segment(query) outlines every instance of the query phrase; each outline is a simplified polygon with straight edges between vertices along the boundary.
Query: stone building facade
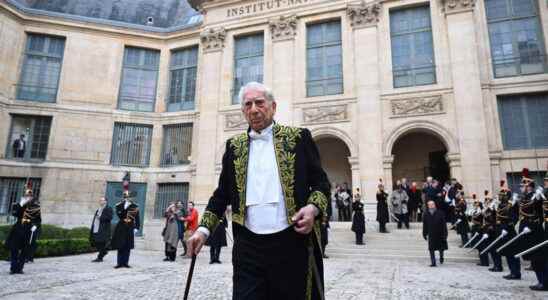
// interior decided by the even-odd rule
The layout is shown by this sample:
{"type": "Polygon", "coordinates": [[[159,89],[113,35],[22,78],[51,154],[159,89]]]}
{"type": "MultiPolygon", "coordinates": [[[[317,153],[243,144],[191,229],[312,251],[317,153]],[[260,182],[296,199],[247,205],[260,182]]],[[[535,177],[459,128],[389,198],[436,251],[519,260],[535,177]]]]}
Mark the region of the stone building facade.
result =
{"type": "MultiPolygon", "coordinates": [[[[97,198],[106,194],[114,201],[118,198],[117,185],[129,170],[144,210],[144,236],[148,248],[159,242],[162,203],[177,198],[204,206],[216,185],[225,140],[247,128],[234,95],[240,85],[254,78],[272,87],[278,103],[277,122],[311,129],[331,181],[361,188],[371,208],[378,179],[382,178],[389,190],[396,178],[406,177],[419,182],[430,174],[441,179],[458,178],[470,194],[496,189],[501,178],[514,182],[522,168],[527,167],[538,177],[546,172],[548,161],[548,79],[546,53],[548,42],[548,4],[542,0],[392,0],[370,1],[329,0],[193,0],[170,18],[186,18],[184,22],[155,22],[170,5],[154,7],[155,14],[147,15],[137,8],[130,17],[113,17],[114,6],[105,14],[101,7],[77,10],[79,0],[68,10],[32,7],[31,1],[1,0],[0,9],[0,203],[6,207],[16,196],[13,185],[28,177],[38,181],[45,222],[67,226],[89,225],[97,198]],[[15,143],[22,133],[27,149],[15,143]]],[[[1,221],[7,222],[6,209],[0,208],[1,221]]]]}

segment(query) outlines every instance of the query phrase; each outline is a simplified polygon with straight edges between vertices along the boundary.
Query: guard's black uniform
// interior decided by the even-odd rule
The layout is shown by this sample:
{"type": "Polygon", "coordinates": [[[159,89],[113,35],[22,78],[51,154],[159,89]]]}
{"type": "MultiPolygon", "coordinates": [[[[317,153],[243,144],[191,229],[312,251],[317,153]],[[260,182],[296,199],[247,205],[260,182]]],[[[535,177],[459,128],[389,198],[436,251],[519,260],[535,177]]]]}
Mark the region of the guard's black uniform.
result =
{"type": "MultiPolygon", "coordinates": [[[[515,226],[518,220],[518,206],[513,204],[510,200],[512,193],[508,190],[502,189],[499,194],[499,199],[500,203],[497,209],[496,218],[496,233],[499,237],[504,230],[507,234],[493,247],[494,251],[517,235],[515,228],[515,226]]],[[[510,280],[521,279],[521,267],[520,260],[511,255],[506,249],[502,249],[499,253],[501,256],[505,256],[511,273],[503,277],[510,280]]]]}
{"type": "Polygon", "coordinates": [[[131,203],[125,208],[125,201],[121,201],[116,205],[115,210],[118,217],[119,221],[116,225],[112,239],[112,248],[118,250],[117,261],[116,267],[129,267],[128,263],[130,255],[130,250],[134,248],[134,230],[138,230],[140,227],[140,221],[139,208],[135,203],[131,203]]]}
{"type": "Polygon", "coordinates": [[[465,245],[469,240],[468,235],[470,231],[470,227],[468,221],[467,214],[466,216],[467,206],[466,201],[461,197],[455,207],[455,216],[456,220],[455,224],[457,234],[461,236],[462,245],[465,245]]]}
{"type": "MultiPolygon", "coordinates": [[[[471,241],[471,245],[474,246],[479,242],[483,235],[483,227],[484,221],[483,208],[481,203],[477,202],[476,206],[473,212],[471,218],[472,222],[472,226],[471,230],[472,232],[472,236],[477,236],[471,241]]],[[[480,261],[478,264],[480,266],[489,266],[489,261],[487,252],[483,255],[479,255],[480,261]]],[[[477,248],[481,254],[482,248],[478,246],[477,248]]],[[[481,243],[485,245],[485,240],[481,243]]]]}
{"type": "Polygon", "coordinates": [[[10,274],[22,274],[24,265],[27,258],[36,241],[37,233],[41,224],[41,212],[39,202],[32,200],[21,207],[20,203],[14,203],[12,210],[12,215],[17,218],[17,222],[13,226],[10,231],[6,240],[6,245],[10,252],[11,263],[10,274]]]}
{"type": "MultiPolygon", "coordinates": [[[[485,250],[488,246],[492,244],[500,234],[497,230],[496,225],[496,209],[493,202],[492,198],[487,199],[486,208],[484,211],[484,222],[483,229],[484,233],[488,235],[488,238],[480,245],[483,249],[481,251],[485,250]]],[[[499,253],[497,253],[495,248],[491,247],[487,253],[491,255],[491,258],[493,262],[493,267],[488,270],[494,272],[502,272],[503,270],[501,257],[499,253]]]]}

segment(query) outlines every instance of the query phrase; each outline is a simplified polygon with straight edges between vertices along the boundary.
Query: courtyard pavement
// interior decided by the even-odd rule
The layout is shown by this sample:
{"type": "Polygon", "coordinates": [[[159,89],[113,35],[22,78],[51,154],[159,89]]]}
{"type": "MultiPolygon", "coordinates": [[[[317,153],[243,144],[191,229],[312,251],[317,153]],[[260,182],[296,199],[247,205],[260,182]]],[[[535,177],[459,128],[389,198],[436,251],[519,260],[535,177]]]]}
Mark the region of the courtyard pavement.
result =
{"type": "MultiPolygon", "coordinates": [[[[403,258],[389,259],[359,257],[355,258],[330,258],[325,261],[326,291],[326,299],[488,299],[548,299],[548,292],[533,293],[527,287],[534,282],[532,272],[525,272],[522,281],[503,281],[501,277],[502,273],[492,273],[471,263],[457,262],[448,262],[440,267],[432,268],[428,266],[428,261],[414,259],[408,260],[403,258]]],[[[116,254],[112,251],[105,259],[105,263],[91,263],[93,254],[64,257],[37,259],[34,263],[26,265],[24,275],[8,275],[9,262],[0,262],[0,299],[146,299],[182,299],[187,271],[191,260],[178,257],[176,262],[163,262],[163,253],[136,250],[132,252],[130,261],[131,269],[113,269],[116,254]]],[[[231,284],[232,269],[229,257],[231,251],[224,248],[221,257],[223,264],[208,265],[209,248],[205,248],[197,261],[190,299],[231,299],[231,284]]]]}

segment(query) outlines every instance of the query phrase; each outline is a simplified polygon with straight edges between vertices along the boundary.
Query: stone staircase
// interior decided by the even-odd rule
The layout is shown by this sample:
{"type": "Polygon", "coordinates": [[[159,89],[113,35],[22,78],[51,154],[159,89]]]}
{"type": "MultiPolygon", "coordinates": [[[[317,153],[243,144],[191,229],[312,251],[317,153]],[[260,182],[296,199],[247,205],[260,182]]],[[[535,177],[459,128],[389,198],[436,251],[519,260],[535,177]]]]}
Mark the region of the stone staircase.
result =
{"type": "MultiPolygon", "coordinates": [[[[330,223],[331,229],[329,235],[329,241],[326,252],[330,257],[339,258],[372,258],[418,260],[428,260],[429,256],[427,243],[422,236],[422,223],[411,223],[411,229],[397,229],[395,223],[391,223],[387,224],[387,228],[391,233],[384,234],[378,232],[378,223],[370,221],[367,224],[367,232],[364,237],[366,245],[356,245],[354,232],[351,231],[351,222],[334,222],[330,223]]],[[[449,230],[449,235],[448,239],[449,249],[445,254],[446,260],[453,262],[466,262],[468,263],[477,261],[477,251],[467,253],[468,249],[459,248],[460,242],[460,238],[455,231],[449,230]]]]}

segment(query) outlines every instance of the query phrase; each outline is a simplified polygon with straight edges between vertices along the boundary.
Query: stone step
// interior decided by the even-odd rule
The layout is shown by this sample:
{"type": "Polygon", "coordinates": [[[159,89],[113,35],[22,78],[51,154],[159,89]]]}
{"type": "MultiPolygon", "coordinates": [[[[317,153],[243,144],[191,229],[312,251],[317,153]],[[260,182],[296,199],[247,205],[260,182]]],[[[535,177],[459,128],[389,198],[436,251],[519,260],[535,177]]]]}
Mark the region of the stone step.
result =
{"type": "MultiPolygon", "coordinates": [[[[393,223],[387,224],[387,228],[391,233],[384,234],[378,232],[378,224],[369,222],[367,225],[367,231],[364,237],[366,245],[364,246],[355,245],[355,236],[351,229],[351,222],[332,222],[329,237],[329,243],[326,249],[326,253],[331,257],[342,258],[353,258],[368,257],[390,259],[423,260],[429,260],[428,243],[422,239],[422,223],[411,223],[411,229],[397,229],[397,224],[393,223]]],[[[477,260],[477,251],[470,252],[466,249],[459,248],[460,243],[460,239],[454,231],[450,231],[448,241],[449,249],[446,253],[446,260],[456,262],[473,262],[477,260]]]]}

